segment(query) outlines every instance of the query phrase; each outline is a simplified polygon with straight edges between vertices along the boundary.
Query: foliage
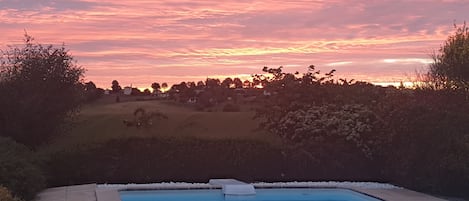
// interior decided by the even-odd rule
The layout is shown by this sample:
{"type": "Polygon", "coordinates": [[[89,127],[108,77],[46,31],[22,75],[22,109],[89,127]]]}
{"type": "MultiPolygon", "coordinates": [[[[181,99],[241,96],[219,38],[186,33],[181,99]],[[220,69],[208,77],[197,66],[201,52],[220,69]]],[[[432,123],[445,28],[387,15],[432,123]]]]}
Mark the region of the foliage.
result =
{"type": "Polygon", "coordinates": [[[221,84],[220,80],[218,79],[207,78],[205,82],[205,86],[208,88],[215,88],[220,86],[221,84]]]}
{"type": "Polygon", "coordinates": [[[113,80],[111,84],[112,93],[120,93],[122,90],[122,88],[117,80],[113,80]]]}
{"type": "Polygon", "coordinates": [[[469,124],[469,105],[463,95],[443,91],[417,90],[410,94],[399,94],[393,97],[388,97],[388,101],[384,103],[388,107],[381,112],[388,114],[384,116],[386,124],[385,130],[392,135],[392,140],[382,149],[385,160],[385,172],[393,181],[418,190],[430,191],[438,193],[462,194],[469,186],[469,132],[469,124]]]}
{"type": "Polygon", "coordinates": [[[143,90],[145,91],[142,92],[142,95],[147,95],[145,96],[151,95],[151,91],[147,88],[143,90]]]}
{"type": "Polygon", "coordinates": [[[45,185],[45,178],[39,168],[36,159],[34,159],[33,153],[24,146],[16,143],[12,140],[0,137],[0,185],[5,187],[11,190],[13,195],[21,197],[28,200],[34,198],[35,194],[41,190],[42,190],[45,185]]]}
{"type": "Polygon", "coordinates": [[[96,100],[100,98],[104,94],[104,90],[100,88],[97,88],[95,84],[91,81],[84,83],[84,97],[86,102],[91,102],[96,100]]]}
{"type": "Polygon", "coordinates": [[[273,134],[282,138],[285,145],[294,147],[297,152],[305,152],[311,156],[310,160],[318,160],[320,164],[337,170],[348,164],[348,158],[354,158],[375,166],[375,170],[379,170],[382,178],[410,188],[430,192],[467,196],[463,191],[469,187],[469,132],[469,104],[464,94],[451,90],[433,90],[384,88],[366,83],[343,80],[334,81],[329,75],[318,76],[318,71],[302,75],[283,73],[280,68],[275,69],[263,68],[264,72],[272,73],[271,76],[258,77],[260,82],[264,83],[265,89],[274,92],[271,97],[264,99],[264,105],[257,110],[256,117],[260,119],[263,127],[267,129],[273,134]],[[366,156],[367,160],[359,159],[359,155],[366,156]]]}
{"type": "Polygon", "coordinates": [[[350,146],[360,150],[367,158],[372,156],[371,148],[374,144],[375,139],[371,132],[373,129],[372,127],[376,118],[372,111],[367,107],[363,105],[351,104],[339,106],[339,105],[328,104],[319,106],[305,106],[301,109],[289,111],[277,121],[273,122],[266,122],[266,127],[273,133],[290,142],[300,143],[304,146],[311,146],[311,144],[325,144],[323,143],[333,144],[339,147],[350,146]]]}
{"type": "Polygon", "coordinates": [[[166,90],[168,88],[168,84],[165,82],[161,84],[161,89],[166,90]]]}
{"type": "Polygon", "coordinates": [[[241,79],[236,77],[236,78],[233,79],[233,84],[235,88],[242,88],[243,86],[243,81],[242,83],[241,79]]]}
{"type": "Polygon", "coordinates": [[[81,82],[83,77],[84,69],[77,65],[73,58],[64,47],[56,48],[51,45],[45,46],[33,42],[31,36],[25,35],[25,43],[23,47],[12,47],[8,50],[3,52],[0,69],[0,93],[5,95],[0,96],[0,104],[3,108],[0,112],[0,135],[7,136],[30,146],[34,146],[45,142],[55,135],[59,133],[61,127],[66,120],[74,115],[82,101],[83,87],[81,82]]]}
{"type": "Polygon", "coordinates": [[[0,200],[3,201],[21,201],[21,199],[13,196],[10,191],[6,188],[2,186],[0,186],[0,200]]]}
{"type": "Polygon", "coordinates": [[[129,93],[133,96],[140,96],[145,95],[145,94],[141,92],[138,88],[133,87],[132,89],[131,87],[131,93],[129,93]]]}
{"type": "Polygon", "coordinates": [[[155,82],[151,84],[151,88],[153,89],[153,93],[155,93],[160,90],[161,87],[159,83],[155,82]]]}
{"type": "Polygon", "coordinates": [[[221,83],[221,87],[229,89],[227,88],[231,88],[231,85],[235,84],[234,83],[233,79],[229,77],[225,78],[221,83]]]}
{"type": "Polygon", "coordinates": [[[455,26],[455,34],[450,35],[438,52],[432,55],[433,62],[429,67],[428,77],[436,89],[452,89],[469,91],[469,29],[465,23],[460,27],[455,26]]]}
{"type": "Polygon", "coordinates": [[[134,126],[138,128],[142,127],[147,128],[152,126],[153,125],[153,121],[155,118],[160,119],[168,119],[168,116],[162,113],[156,111],[154,112],[146,112],[146,110],[140,107],[141,108],[138,108],[133,112],[134,118],[133,120],[124,120],[124,124],[129,127],[134,126]]]}
{"type": "Polygon", "coordinates": [[[366,171],[366,164],[351,164],[345,168],[340,170],[335,169],[330,166],[310,163],[307,157],[300,155],[283,155],[281,150],[276,146],[256,140],[246,140],[220,139],[212,140],[186,137],[178,138],[174,137],[168,138],[135,138],[116,139],[94,147],[82,146],[74,150],[61,151],[52,155],[51,161],[47,163],[49,172],[54,175],[50,185],[58,186],[93,182],[98,183],[143,183],[169,181],[205,182],[211,178],[237,178],[247,182],[262,181],[282,181],[295,180],[300,181],[329,179],[348,180],[354,179],[359,180],[366,180],[370,172],[366,171]]]}

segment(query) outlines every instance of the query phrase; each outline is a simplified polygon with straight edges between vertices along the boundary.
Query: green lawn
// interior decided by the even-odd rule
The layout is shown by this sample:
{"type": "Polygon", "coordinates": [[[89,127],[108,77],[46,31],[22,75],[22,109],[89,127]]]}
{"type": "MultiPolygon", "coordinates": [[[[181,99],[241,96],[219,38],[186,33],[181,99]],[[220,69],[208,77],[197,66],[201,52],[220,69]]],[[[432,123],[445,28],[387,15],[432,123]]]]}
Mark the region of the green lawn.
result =
{"type": "Polygon", "coordinates": [[[98,143],[117,138],[138,137],[192,137],[210,139],[241,139],[258,140],[276,143],[278,139],[262,130],[258,129],[258,121],[252,118],[255,112],[248,109],[244,109],[240,112],[223,112],[219,111],[211,112],[205,112],[197,111],[193,108],[189,106],[166,101],[153,100],[149,101],[128,101],[117,103],[110,101],[111,97],[106,97],[94,103],[83,106],[71,130],[64,135],[55,140],[50,147],[61,148],[86,144],[98,143]],[[133,112],[139,107],[144,108],[147,112],[158,111],[168,116],[168,119],[154,119],[152,127],[144,128],[128,127],[124,125],[123,120],[134,120],[133,112]]]}

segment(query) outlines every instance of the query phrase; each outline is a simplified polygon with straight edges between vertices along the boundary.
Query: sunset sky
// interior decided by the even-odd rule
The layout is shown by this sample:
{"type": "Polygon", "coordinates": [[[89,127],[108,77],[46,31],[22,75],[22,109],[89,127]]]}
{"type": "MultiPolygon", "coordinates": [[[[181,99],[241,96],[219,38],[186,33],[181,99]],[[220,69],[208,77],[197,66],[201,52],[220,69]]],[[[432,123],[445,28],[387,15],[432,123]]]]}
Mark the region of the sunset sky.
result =
{"type": "Polygon", "coordinates": [[[8,45],[21,44],[25,30],[40,43],[60,45],[64,44],[80,65],[86,68],[85,81],[92,81],[100,87],[109,88],[114,78],[123,86],[149,87],[152,82],[167,82],[171,84],[182,81],[193,81],[204,80],[208,77],[245,76],[261,72],[263,66],[275,67],[282,66],[289,72],[306,72],[308,66],[313,64],[325,72],[333,68],[337,70],[337,76],[373,82],[398,82],[407,80],[431,62],[430,54],[439,47],[453,30],[453,23],[460,24],[469,19],[469,0],[443,0],[439,1],[423,0],[396,1],[386,0],[361,1],[357,0],[299,0],[295,1],[281,0],[247,1],[184,0],[180,1],[157,0],[0,0],[0,49],[6,49],[8,45]]]}

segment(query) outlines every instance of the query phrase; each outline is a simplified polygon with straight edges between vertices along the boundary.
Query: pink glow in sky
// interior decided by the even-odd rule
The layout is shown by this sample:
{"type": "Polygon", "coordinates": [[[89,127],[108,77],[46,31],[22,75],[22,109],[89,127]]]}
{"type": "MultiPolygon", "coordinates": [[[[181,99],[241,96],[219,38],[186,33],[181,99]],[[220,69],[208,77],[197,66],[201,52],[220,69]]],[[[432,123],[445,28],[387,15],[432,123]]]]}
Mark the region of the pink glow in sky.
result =
{"type": "Polygon", "coordinates": [[[223,1],[205,0],[199,1],[141,0],[0,0],[0,48],[5,49],[8,45],[21,44],[25,30],[40,43],[60,45],[64,43],[81,66],[87,69],[85,80],[95,82],[99,87],[108,88],[115,78],[123,86],[130,85],[148,88],[152,82],[172,82],[203,80],[207,77],[219,77],[260,73],[263,66],[275,67],[282,66],[289,72],[305,72],[311,63],[325,71],[335,68],[338,76],[373,82],[395,82],[404,81],[413,76],[416,70],[421,70],[431,61],[429,55],[440,46],[453,30],[453,23],[460,24],[469,19],[469,2],[465,0],[410,0],[406,1],[382,0],[377,1],[357,0],[305,0],[223,1]]]}

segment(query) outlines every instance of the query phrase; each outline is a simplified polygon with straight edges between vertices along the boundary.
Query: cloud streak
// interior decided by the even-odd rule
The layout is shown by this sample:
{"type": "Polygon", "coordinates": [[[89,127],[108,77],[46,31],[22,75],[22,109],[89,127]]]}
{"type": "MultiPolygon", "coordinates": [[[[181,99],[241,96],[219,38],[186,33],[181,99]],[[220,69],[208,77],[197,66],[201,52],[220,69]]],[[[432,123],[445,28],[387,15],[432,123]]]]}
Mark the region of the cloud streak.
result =
{"type": "Polygon", "coordinates": [[[117,79],[122,83],[147,88],[153,81],[174,83],[189,78],[258,73],[263,66],[275,67],[283,65],[287,71],[305,71],[307,66],[313,64],[324,70],[336,67],[339,75],[368,81],[387,82],[405,80],[410,74],[426,65],[431,51],[437,49],[452,31],[452,22],[461,23],[468,17],[469,4],[464,1],[417,0],[413,1],[347,1],[343,0],[323,1],[281,1],[273,0],[255,1],[249,0],[223,2],[210,0],[196,1],[177,1],[165,0],[159,1],[137,0],[105,1],[89,0],[41,0],[30,2],[11,0],[0,0],[0,24],[2,31],[1,46],[21,43],[23,30],[34,36],[40,43],[65,44],[83,67],[87,68],[86,79],[94,81],[101,87],[109,87],[112,80],[117,79]]]}

